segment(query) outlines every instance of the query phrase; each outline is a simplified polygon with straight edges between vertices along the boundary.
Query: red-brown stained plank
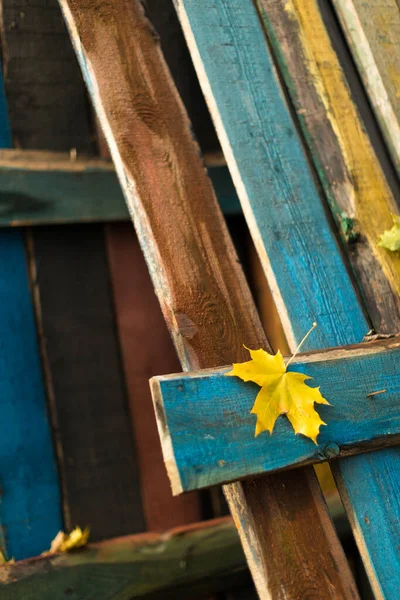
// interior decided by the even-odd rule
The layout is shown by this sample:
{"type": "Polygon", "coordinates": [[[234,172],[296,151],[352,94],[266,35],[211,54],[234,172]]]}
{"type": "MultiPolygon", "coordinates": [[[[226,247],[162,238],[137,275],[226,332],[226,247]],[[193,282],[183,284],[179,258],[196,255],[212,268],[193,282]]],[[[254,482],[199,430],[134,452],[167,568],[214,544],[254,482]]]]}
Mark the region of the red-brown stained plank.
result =
{"type": "Polygon", "coordinates": [[[135,435],[140,474],[141,489],[143,508],[147,529],[153,531],[161,530],[193,522],[201,518],[201,508],[198,494],[194,493],[178,497],[173,497],[163,460],[148,380],[155,374],[178,372],[180,367],[173,345],[160,310],[138,240],[131,224],[114,224],[106,227],[106,239],[118,328],[132,420],[135,435]]]}
{"type": "MultiPolygon", "coordinates": [[[[167,324],[172,334],[182,366],[186,369],[211,367],[245,359],[243,342],[252,347],[268,346],[259,319],[196,145],[192,138],[188,119],[165,65],[158,43],[138,1],[126,0],[60,0],[76,50],[125,192],[167,324]]],[[[228,494],[231,506],[261,598],[356,598],[357,594],[351,575],[312,471],[310,469],[232,486],[228,494]]]]}

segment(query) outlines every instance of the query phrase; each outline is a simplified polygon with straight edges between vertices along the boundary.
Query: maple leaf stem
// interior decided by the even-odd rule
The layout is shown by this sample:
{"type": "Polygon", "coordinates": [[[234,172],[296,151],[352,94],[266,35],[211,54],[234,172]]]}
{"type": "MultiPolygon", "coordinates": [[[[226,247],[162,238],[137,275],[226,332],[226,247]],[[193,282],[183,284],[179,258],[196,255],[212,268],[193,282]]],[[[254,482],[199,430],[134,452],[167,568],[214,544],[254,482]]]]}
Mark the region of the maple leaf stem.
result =
{"type": "Polygon", "coordinates": [[[287,362],[286,367],[286,369],[296,356],[300,350],[302,346],[306,340],[312,332],[317,326],[317,322],[313,322],[312,326],[310,329],[303,338],[297,347],[294,353],[287,362]]]}

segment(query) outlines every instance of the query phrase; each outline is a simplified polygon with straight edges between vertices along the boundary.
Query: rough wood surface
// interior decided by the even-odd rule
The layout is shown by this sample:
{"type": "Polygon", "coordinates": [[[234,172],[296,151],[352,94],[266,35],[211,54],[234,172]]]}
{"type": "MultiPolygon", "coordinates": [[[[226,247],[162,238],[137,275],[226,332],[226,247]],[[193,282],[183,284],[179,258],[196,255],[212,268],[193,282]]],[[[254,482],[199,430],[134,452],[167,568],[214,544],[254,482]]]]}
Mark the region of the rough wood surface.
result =
{"type": "Polygon", "coordinates": [[[231,367],[186,374],[168,375],[152,379],[152,388],[165,459],[174,493],[203,488],[285,468],[319,462],[388,446],[400,442],[400,341],[396,339],[383,343],[372,343],[325,351],[311,356],[299,355],[291,364],[288,370],[303,373],[313,378],[306,385],[317,386],[332,406],[315,406],[326,426],[321,426],[317,447],[310,439],[300,435],[296,436],[288,419],[283,416],[278,418],[272,436],[267,431],[254,438],[256,417],[250,413],[260,388],[255,384],[245,383],[238,378],[225,376],[231,367]]]}
{"type": "MultiPolygon", "coordinates": [[[[91,537],[93,541],[124,534],[139,532],[145,529],[141,503],[137,466],[130,424],[127,418],[128,405],[119,352],[102,226],[85,226],[57,228],[35,228],[31,233],[30,249],[34,295],[50,409],[50,416],[56,442],[63,499],[64,527],[69,529],[77,525],[91,525],[91,537]]],[[[11,105],[11,123],[16,145],[28,150],[40,148],[68,152],[72,146],[79,155],[90,148],[91,120],[85,88],[57,2],[53,0],[6,0],[1,4],[3,11],[3,44],[6,74],[5,87],[11,105]]]]}
{"type": "Polygon", "coordinates": [[[135,433],[136,449],[139,465],[140,485],[146,528],[150,531],[158,531],[200,520],[202,515],[200,498],[195,494],[173,499],[163,460],[148,381],[151,376],[161,373],[169,373],[180,370],[179,362],[159,307],[138,240],[130,223],[108,226],[106,230],[106,238],[118,328],[132,420],[132,426],[135,433]]]}
{"type": "MultiPolygon", "coordinates": [[[[261,26],[250,2],[207,2],[207,11],[193,0],[176,0],[177,9],[208,104],[251,231],[272,289],[290,347],[292,351],[315,319],[319,324],[319,334],[308,337],[307,347],[321,348],[360,341],[369,325],[361,309],[331,232],[304,155],[277,79],[267,45],[260,30],[261,26]]],[[[335,464],[343,495],[368,571],[377,594],[395,594],[399,586],[399,530],[393,525],[399,522],[398,504],[394,501],[399,492],[398,470],[395,450],[387,450],[364,457],[347,458],[335,464]],[[386,490],[379,496],[375,493],[380,489],[386,490]],[[380,543],[384,532],[385,544],[380,543]],[[390,555],[390,569],[387,562],[390,555]]]]}
{"type": "MultiPolygon", "coordinates": [[[[347,249],[374,328],[383,333],[397,333],[400,328],[400,256],[377,247],[379,234],[392,225],[390,212],[398,213],[398,207],[388,188],[376,156],[366,135],[336,54],[332,46],[316,0],[283,2],[279,0],[259,0],[258,5],[292,99],[333,214],[342,230],[342,238],[349,238],[347,249]]],[[[400,490],[397,449],[391,449],[381,453],[336,462],[332,467],[375,592],[378,597],[396,597],[400,582],[398,548],[400,536],[396,498],[400,490]]],[[[343,10],[342,19],[355,17],[354,6],[362,13],[369,40],[386,66],[392,62],[391,75],[395,77],[394,65],[398,60],[396,27],[400,23],[397,2],[342,2],[334,3],[343,10]]],[[[368,45],[361,44],[359,21],[348,21],[347,35],[353,38],[353,50],[367,57],[368,45]]],[[[379,75],[370,66],[365,73],[376,92],[380,85],[379,75]]],[[[385,94],[379,94],[379,107],[387,117],[385,94]]],[[[390,118],[390,135],[397,135],[397,121],[390,118]]]]}
{"type": "MultiPolygon", "coordinates": [[[[138,2],[60,0],[76,51],[114,160],[166,320],[171,332],[184,369],[212,367],[244,358],[243,339],[255,347],[266,345],[261,326],[212,190],[191,135],[189,123],[165,66],[158,44],[138,2]]],[[[315,475],[309,470],[293,475],[270,477],[253,485],[239,486],[242,494],[232,505],[261,598],[303,598],[311,594],[321,598],[357,597],[356,590],[321,496],[315,488],[315,475]],[[301,489],[302,511],[298,509],[291,484],[294,479],[301,489]],[[240,516],[243,505],[248,511],[248,519],[240,516]],[[286,516],[296,514],[296,527],[286,516]],[[265,513],[266,505],[271,512],[265,513]]]]}
{"type": "MultiPolygon", "coordinates": [[[[79,155],[75,158],[65,153],[38,151],[1,150],[0,155],[0,226],[16,226],[77,223],[82,222],[108,222],[129,220],[129,213],[112,163],[107,160],[79,155]]],[[[215,156],[205,157],[205,161],[221,207],[225,214],[235,214],[241,212],[240,204],[227,167],[215,156]]]]}
{"type": "Polygon", "coordinates": [[[119,538],[96,544],[91,544],[85,549],[71,553],[43,557],[0,567],[0,593],[2,600],[51,600],[71,597],[75,600],[132,600],[138,598],[151,600],[203,598],[205,594],[231,589],[248,581],[249,577],[245,560],[237,533],[230,519],[220,519],[173,530],[162,534],[151,533],[119,538]]]}
{"type": "Polygon", "coordinates": [[[385,333],[400,331],[400,255],[378,247],[379,235],[392,226],[392,213],[397,212],[397,206],[353,100],[338,58],[332,46],[316,0],[299,1],[295,0],[258,0],[259,9],[277,58],[311,153],[318,174],[349,255],[350,260],[365,297],[369,314],[373,319],[376,330],[385,333]]]}
{"type": "MultiPolygon", "coordinates": [[[[24,237],[21,231],[1,231],[0,236],[0,396],[1,400],[0,461],[1,502],[0,507],[0,548],[6,556],[14,556],[18,559],[37,554],[46,549],[62,524],[60,493],[54,450],[47,415],[46,399],[40,361],[40,356],[28,275],[24,237]]],[[[12,144],[1,75],[0,76],[0,142],[8,147],[12,144]]]]}
{"type": "Polygon", "coordinates": [[[359,71],[397,170],[400,174],[400,103],[399,99],[400,81],[400,8],[397,0],[332,0],[359,71]]]}

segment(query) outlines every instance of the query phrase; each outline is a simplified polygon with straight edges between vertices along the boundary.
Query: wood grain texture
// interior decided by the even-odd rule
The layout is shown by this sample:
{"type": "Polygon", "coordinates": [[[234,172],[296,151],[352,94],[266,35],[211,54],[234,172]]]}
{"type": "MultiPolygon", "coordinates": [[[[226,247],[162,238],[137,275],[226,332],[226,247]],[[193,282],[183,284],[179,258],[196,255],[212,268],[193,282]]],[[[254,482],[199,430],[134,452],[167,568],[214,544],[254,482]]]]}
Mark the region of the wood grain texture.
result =
{"type": "MultiPolygon", "coordinates": [[[[125,221],[129,220],[129,213],[112,163],[102,159],[80,155],[72,160],[69,154],[56,152],[3,150],[0,154],[0,226],[29,226],[72,223],[125,221]]],[[[241,212],[240,204],[227,167],[206,157],[205,161],[221,207],[225,214],[236,214],[241,212]]]]}
{"type": "Polygon", "coordinates": [[[316,0],[297,1],[271,0],[258,0],[258,6],[268,35],[273,47],[311,153],[318,174],[347,251],[356,276],[361,285],[370,316],[373,320],[375,329],[384,333],[400,331],[400,256],[378,247],[379,235],[392,226],[392,213],[397,212],[397,206],[353,100],[341,66],[331,43],[316,0]]]}
{"type": "MultiPolygon", "coordinates": [[[[145,530],[140,494],[137,462],[128,414],[128,405],[119,350],[102,226],[83,225],[57,228],[35,228],[31,233],[30,251],[35,303],[52,422],[58,455],[60,480],[62,485],[64,525],[68,530],[77,525],[91,525],[91,540],[96,540],[145,530]]],[[[67,152],[73,146],[79,155],[90,148],[91,118],[84,85],[57,2],[53,0],[17,0],[13,3],[7,0],[3,5],[5,64],[8,75],[5,81],[6,92],[13,105],[11,124],[18,145],[27,150],[39,148],[67,152]],[[25,105],[20,101],[24,88],[29,95],[25,105]]]]}
{"type": "MultiPolygon", "coordinates": [[[[359,341],[368,326],[349,278],[345,273],[339,252],[332,239],[322,205],[315,192],[315,187],[276,78],[273,65],[255,13],[247,2],[209,2],[205,10],[192,0],[176,0],[177,9],[218,134],[251,231],[274,296],[289,345],[292,352],[313,320],[318,321],[320,334],[307,339],[308,348],[320,348],[359,341]],[[322,321],[317,317],[322,311],[322,321]]],[[[394,595],[399,586],[397,549],[399,544],[399,531],[387,525],[400,522],[397,503],[383,500],[398,497],[399,483],[397,477],[384,478],[385,465],[391,465],[392,473],[398,473],[396,450],[385,450],[382,457],[374,454],[364,461],[362,456],[337,462],[334,467],[342,483],[342,495],[348,497],[347,509],[376,593],[394,595]],[[365,511],[361,496],[373,514],[367,527],[364,520],[365,511]],[[378,488],[385,490],[372,504],[371,499],[378,488]],[[385,544],[376,543],[385,531],[385,544]],[[387,569],[387,555],[392,559],[391,568],[387,569]]]]}
{"type": "MultiPolygon", "coordinates": [[[[1,488],[0,519],[1,527],[0,538],[1,550],[10,557],[23,558],[37,554],[45,550],[62,525],[60,493],[55,456],[47,414],[45,391],[43,383],[32,302],[30,291],[23,233],[19,231],[1,231],[0,238],[0,391],[2,417],[0,421],[0,476],[1,488]]],[[[1,75],[0,77],[0,140],[3,145],[10,146],[11,140],[1,75]]]]}
{"type": "Polygon", "coordinates": [[[398,173],[400,173],[400,103],[399,99],[400,83],[400,8],[397,0],[332,0],[368,95],[374,110],[398,173]]]}
{"type": "MultiPolygon", "coordinates": [[[[244,358],[243,339],[256,347],[267,345],[256,311],[195,144],[191,135],[189,122],[168,73],[156,40],[138,2],[60,0],[76,51],[114,160],[163,311],[184,369],[212,367],[244,358]]],[[[236,505],[232,499],[232,510],[237,516],[245,505],[251,515],[247,521],[237,521],[261,598],[303,598],[309,596],[339,598],[358,596],[320,493],[314,493],[315,477],[310,470],[293,475],[270,477],[256,484],[257,494],[248,484],[241,486],[242,495],[236,505]],[[301,487],[303,509],[299,512],[293,500],[292,476],[301,487]],[[283,516],[297,514],[298,528],[283,516]],[[275,564],[281,564],[278,581],[275,572],[275,564]],[[265,505],[272,509],[268,516],[264,512],[265,505]],[[325,583],[328,578],[330,582],[328,592],[325,583]]]]}
{"type": "Polygon", "coordinates": [[[150,600],[196,598],[203,598],[205,594],[231,589],[248,581],[249,577],[245,560],[235,528],[230,519],[220,519],[173,530],[162,534],[151,533],[119,538],[92,545],[78,552],[43,557],[2,567],[0,575],[0,592],[2,600],[38,600],[52,600],[63,597],[78,600],[132,600],[138,598],[145,598],[150,600]]]}
{"type": "Polygon", "coordinates": [[[340,350],[327,351],[308,357],[299,356],[291,364],[288,370],[303,373],[313,378],[307,385],[318,388],[332,406],[317,406],[316,410],[327,425],[321,427],[317,446],[309,439],[301,435],[296,436],[287,418],[279,417],[272,435],[267,432],[254,437],[256,418],[250,412],[260,388],[255,384],[245,383],[236,377],[225,377],[230,367],[194,373],[173,375],[152,378],[153,397],[165,451],[165,461],[169,469],[174,493],[207,487],[289,467],[324,461],[394,444],[400,440],[400,340],[382,344],[365,344],[363,348],[349,346],[340,350]],[[168,455],[169,448],[173,448],[173,455],[168,455]]]}

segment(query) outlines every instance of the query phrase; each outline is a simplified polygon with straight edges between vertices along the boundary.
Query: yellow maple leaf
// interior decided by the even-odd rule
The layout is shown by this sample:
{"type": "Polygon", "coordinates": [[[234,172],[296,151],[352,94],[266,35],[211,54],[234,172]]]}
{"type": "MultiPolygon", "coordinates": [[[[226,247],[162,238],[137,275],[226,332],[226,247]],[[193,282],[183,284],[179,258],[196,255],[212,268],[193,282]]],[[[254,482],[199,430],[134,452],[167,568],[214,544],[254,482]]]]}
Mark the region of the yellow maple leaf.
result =
{"type": "Polygon", "coordinates": [[[267,430],[272,434],[277,417],[285,413],[291,424],[296,434],[302,434],[308,437],[316,444],[319,431],[321,425],[327,425],[321,419],[314,407],[314,403],[329,404],[327,400],[322,396],[318,388],[312,388],[305,384],[305,381],[313,378],[298,372],[287,372],[287,366],[280,351],[272,355],[261,349],[249,350],[252,359],[246,362],[233,364],[233,369],[226,375],[236,376],[247,382],[251,381],[259,385],[261,389],[257,396],[251,412],[257,416],[255,437],[267,430]]]}
{"type": "Polygon", "coordinates": [[[52,540],[50,550],[41,554],[46,555],[53,554],[61,552],[69,552],[70,550],[84,546],[87,544],[90,532],[90,528],[86,526],[83,530],[79,527],[77,527],[68,534],[62,531],[59,531],[55,538],[52,540]]]}
{"type": "Polygon", "coordinates": [[[392,214],[393,222],[393,227],[389,230],[384,231],[384,233],[380,235],[380,241],[378,242],[378,246],[385,248],[393,252],[400,250],[400,217],[392,214]]]}

